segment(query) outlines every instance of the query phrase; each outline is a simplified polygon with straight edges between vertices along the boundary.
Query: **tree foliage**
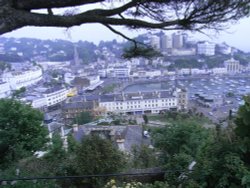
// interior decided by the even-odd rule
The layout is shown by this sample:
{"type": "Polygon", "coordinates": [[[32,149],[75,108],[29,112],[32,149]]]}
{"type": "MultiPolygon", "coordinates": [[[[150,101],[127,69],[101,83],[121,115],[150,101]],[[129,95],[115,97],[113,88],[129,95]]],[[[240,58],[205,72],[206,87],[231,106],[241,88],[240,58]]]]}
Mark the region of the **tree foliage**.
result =
{"type": "Polygon", "coordinates": [[[135,41],[135,45],[129,47],[124,49],[123,56],[123,58],[128,59],[144,57],[144,58],[151,59],[155,57],[159,57],[163,55],[158,51],[151,47],[147,46],[137,45],[135,41]]]}
{"type": "Polygon", "coordinates": [[[91,122],[93,119],[93,117],[91,113],[87,111],[83,111],[85,112],[82,112],[75,118],[74,123],[81,124],[85,124],[91,122]]]}
{"type": "Polygon", "coordinates": [[[80,0],[76,1],[70,0],[11,0],[0,0],[0,34],[4,33],[26,26],[68,27],[90,23],[98,23],[103,25],[112,31],[120,35],[124,35],[111,26],[125,26],[131,29],[137,29],[141,28],[150,29],[160,29],[171,30],[175,29],[184,30],[200,30],[206,28],[220,28],[225,22],[234,21],[249,15],[249,0],[230,0],[218,1],[208,0],[204,1],[196,0],[149,0],[151,1],[139,0],[121,1],[99,0],[80,0]],[[64,14],[54,14],[53,9],[56,8],[67,8],[64,14]],[[44,9],[48,11],[44,12],[35,12],[39,9],[44,9]],[[77,8],[82,5],[83,9],[73,9],[72,7],[77,8]],[[87,6],[93,4],[97,6],[87,6]],[[92,7],[100,7],[98,8],[90,8],[92,7]]]}
{"type": "Polygon", "coordinates": [[[133,169],[134,168],[149,168],[158,166],[158,164],[157,159],[155,155],[155,151],[151,148],[145,145],[143,145],[139,147],[138,146],[134,146],[132,149],[131,153],[132,157],[131,161],[133,169]]]}
{"type": "Polygon", "coordinates": [[[240,147],[242,151],[244,154],[244,160],[249,166],[250,162],[250,122],[250,96],[247,96],[243,99],[245,100],[245,104],[239,108],[235,121],[236,126],[235,131],[236,136],[237,136],[240,141],[241,145],[240,147]]]}
{"type": "Polygon", "coordinates": [[[117,172],[124,166],[125,166],[122,153],[115,148],[109,140],[100,138],[99,136],[90,136],[84,138],[80,146],[76,152],[76,158],[77,170],[79,174],[105,174],[117,172]]]}
{"type": "Polygon", "coordinates": [[[26,88],[25,87],[21,87],[21,88],[16,90],[12,93],[12,97],[14,98],[18,98],[22,96],[26,91],[26,88]]]}
{"type": "Polygon", "coordinates": [[[209,130],[204,129],[201,125],[197,124],[197,122],[188,119],[184,121],[178,120],[176,120],[175,123],[166,126],[166,127],[158,129],[153,132],[153,136],[155,141],[155,145],[163,151],[165,160],[166,159],[170,158],[174,155],[178,153],[185,153],[193,157],[195,157],[198,151],[199,147],[200,143],[201,144],[208,138],[209,134],[209,130]]]}
{"type": "Polygon", "coordinates": [[[31,154],[36,151],[41,149],[47,141],[46,137],[47,133],[46,129],[42,125],[43,115],[38,110],[33,109],[29,106],[15,100],[11,99],[1,99],[0,102],[0,164],[8,162],[13,162],[23,157],[31,154]]]}

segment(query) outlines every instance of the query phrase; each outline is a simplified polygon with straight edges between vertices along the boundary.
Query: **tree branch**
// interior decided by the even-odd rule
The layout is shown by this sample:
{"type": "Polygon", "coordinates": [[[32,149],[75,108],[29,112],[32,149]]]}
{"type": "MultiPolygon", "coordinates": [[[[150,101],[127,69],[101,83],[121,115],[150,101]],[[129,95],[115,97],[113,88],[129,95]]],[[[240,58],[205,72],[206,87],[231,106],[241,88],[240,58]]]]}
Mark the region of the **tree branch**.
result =
{"type": "Polygon", "coordinates": [[[151,29],[160,29],[169,30],[178,29],[197,30],[214,27],[216,29],[227,21],[233,21],[249,15],[249,8],[250,0],[226,0],[220,1],[208,0],[204,1],[196,0],[152,0],[148,1],[144,0],[139,0],[119,1],[121,6],[114,8],[100,9],[94,8],[75,15],[58,15],[34,13],[30,10],[44,8],[48,10],[56,8],[85,5],[104,2],[111,3],[112,0],[31,0],[0,0],[0,34],[2,34],[12,30],[26,26],[38,26],[65,27],[69,27],[89,23],[99,23],[109,27],[114,26],[125,26],[132,29],[142,28],[151,29]],[[172,14],[176,11],[179,16],[178,18],[172,14]]]}
{"type": "Polygon", "coordinates": [[[74,6],[78,6],[83,5],[97,3],[106,1],[104,0],[14,0],[14,7],[17,9],[22,9],[26,10],[48,8],[60,8],[74,6]]]}
{"type": "Polygon", "coordinates": [[[127,40],[133,42],[136,47],[138,42],[137,41],[133,39],[128,37],[122,33],[118,31],[109,25],[107,24],[102,24],[114,33],[121,36],[122,37],[127,40]]]}

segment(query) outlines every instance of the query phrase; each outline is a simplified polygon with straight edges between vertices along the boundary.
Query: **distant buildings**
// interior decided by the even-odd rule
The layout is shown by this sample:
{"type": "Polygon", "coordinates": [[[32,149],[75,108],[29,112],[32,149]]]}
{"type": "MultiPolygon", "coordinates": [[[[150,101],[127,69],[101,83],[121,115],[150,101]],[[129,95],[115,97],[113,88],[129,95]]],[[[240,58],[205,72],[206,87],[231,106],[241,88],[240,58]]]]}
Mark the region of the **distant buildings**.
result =
{"type": "Polygon", "coordinates": [[[10,84],[10,88],[13,90],[16,90],[21,88],[22,87],[26,87],[32,85],[36,83],[42,79],[42,69],[39,67],[34,67],[27,70],[10,72],[6,72],[2,75],[2,79],[4,82],[8,82],[10,84]]]}
{"type": "Polygon", "coordinates": [[[161,44],[160,42],[161,46],[161,51],[164,53],[162,54],[167,54],[171,52],[171,50],[173,47],[172,37],[170,36],[168,36],[164,34],[165,35],[162,35],[160,39],[161,39],[161,44]]]}
{"type": "Polygon", "coordinates": [[[227,68],[223,67],[219,68],[214,68],[212,69],[212,73],[216,75],[222,75],[227,74],[227,68]]]}
{"type": "Polygon", "coordinates": [[[131,67],[132,66],[127,65],[123,64],[125,65],[111,65],[106,68],[107,69],[102,69],[98,70],[98,75],[103,78],[107,77],[111,78],[126,79],[130,77],[131,67]]]}
{"type": "Polygon", "coordinates": [[[66,100],[68,92],[69,92],[66,88],[60,87],[53,87],[55,88],[48,89],[45,91],[43,95],[46,99],[47,106],[52,106],[56,104],[60,103],[65,100],[66,100]]]}
{"type": "Polygon", "coordinates": [[[201,42],[197,43],[197,54],[200,55],[211,56],[215,55],[215,44],[207,42],[201,42]]]}
{"type": "Polygon", "coordinates": [[[162,75],[161,70],[151,70],[137,69],[138,70],[134,70],[131,76],[131,77],[136,78],[149,78],[160,77],[162,75]]]}
{"type": "Polygon", "coordinates": [[[101,96],[99,103],[99,106],[105,108],[107,112],[120,113],[130,113],[134,114],[153,113],[160,113],[161,111],[168,110],[175,110],[186,109],[187,107],[187,92],[184,90],[177,90],[173,92],[167,91],[144,92],[130,93],[113,94],[101,96]]]}
{"type": "Polygon", "coordinates": [[[223,44],[218,44],[216,47],[217,52],[225,55],[228,55],[232,53],[232,47],[228,46],[226,43],[221,43],[223,44]]]}
{"type": "Polygon", "coordinates": [[[198,104],[203,106],[206,107],[210,107],[214,108],[219,107],[224,103],[224,99],[222,95],[209,95],[202,93],[196,93],[195,95],[196,99],[195,99],[198,104]]]}
{"type": "Polygon", "coordinates": [[[61,87],[54,87],[52,88],[36,88],[36,90],[25,97],[23,100],[31,104],[33,108],[42,109],[59,104],[66,100],[68,94],[71,90],[61,87]]]}
{"type": "Polygon", "coordinates": [[[161,45],[160,41],[160,37],[159,37],[155,35],[154,34],[151,38],[150,45],[151,43],[151,46],[157,50],[160,50],[161,45]]]}
{"type": "Polygon", "coordinates": [[[227,73],[232,74],[240,73],[241,69],[241,67],[240,62],[232,58],[224,62],[224,64],[227,70],[227,73]]]}
{"type": "Polygon", "coordinates": [[[75,77],[75,78],[72,83],[73,83],[73,85],[77,88],[78,92],[81,92],[87,90],[93,90],[95,89],[103,83],[103,82],[104,81],[100,80],[100,76],[98,75],[94,76],[79,77],[75,77]]]}
{"type": "Polygon", "coordinates": [[[183,34],[179,32],[178,33],[174,33],[172,34],[173,48],[174,48],[178,49],[183,48],[184,45],[183,34]]]}

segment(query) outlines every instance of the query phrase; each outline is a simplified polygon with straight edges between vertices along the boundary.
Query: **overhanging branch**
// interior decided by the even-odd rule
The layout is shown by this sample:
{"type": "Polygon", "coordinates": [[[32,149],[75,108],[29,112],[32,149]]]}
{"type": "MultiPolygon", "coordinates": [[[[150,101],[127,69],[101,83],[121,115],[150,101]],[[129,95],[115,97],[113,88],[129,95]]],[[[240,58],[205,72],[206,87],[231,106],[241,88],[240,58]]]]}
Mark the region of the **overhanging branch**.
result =
{"type": "Polygon", "coordinates": [[[16,0],[14,6],[15,8],[20,9],[26,10],[48,8],[59,8],[77,6],[89,4],[104,2],[106,0],[16,0]]]}

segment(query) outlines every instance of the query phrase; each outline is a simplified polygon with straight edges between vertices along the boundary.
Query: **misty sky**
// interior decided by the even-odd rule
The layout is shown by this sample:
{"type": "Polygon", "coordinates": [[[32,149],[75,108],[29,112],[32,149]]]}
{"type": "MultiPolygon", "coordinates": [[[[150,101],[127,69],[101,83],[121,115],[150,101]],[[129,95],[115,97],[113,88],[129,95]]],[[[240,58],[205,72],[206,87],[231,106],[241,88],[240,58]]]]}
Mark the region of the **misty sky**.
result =
{"type": "MultiPolygon", "coordinates": [[[[85,40],[93,42],[97,44],[102,40],[111,40],[116,39],[122,41],[123,39],[119,36],[113,33],[107,29],[103,26],[96,24],[86,24],[81,26],[73,27],[67,31],[66,29],[61,28],[57,28],[25,27],[4,35],[2,36],[9,37],[16,37],[18,38],[23,37],[45,39],[61,39],[73,41],[75,42],[79,40],[85,40]]],[[[204,32],[211,37],[210,38],[205,35],[198,33],[192,34],[192,39],[201,40],[209,40],[217,43],[221,42],[225,42],[230,45],[238,48],[246,52],[250,52],[250,18],[246,18],[241,20],[236,24],[232,25],[231,24],[227,30],[215,35],[216,34],[206,31],[204,32]]],[[[122,27],[118,27],[118,29],[130,37],[134,37],[141,33],[146,32],[142,30],[138,32],[134,31],[128,30],[122,27]]]]}

